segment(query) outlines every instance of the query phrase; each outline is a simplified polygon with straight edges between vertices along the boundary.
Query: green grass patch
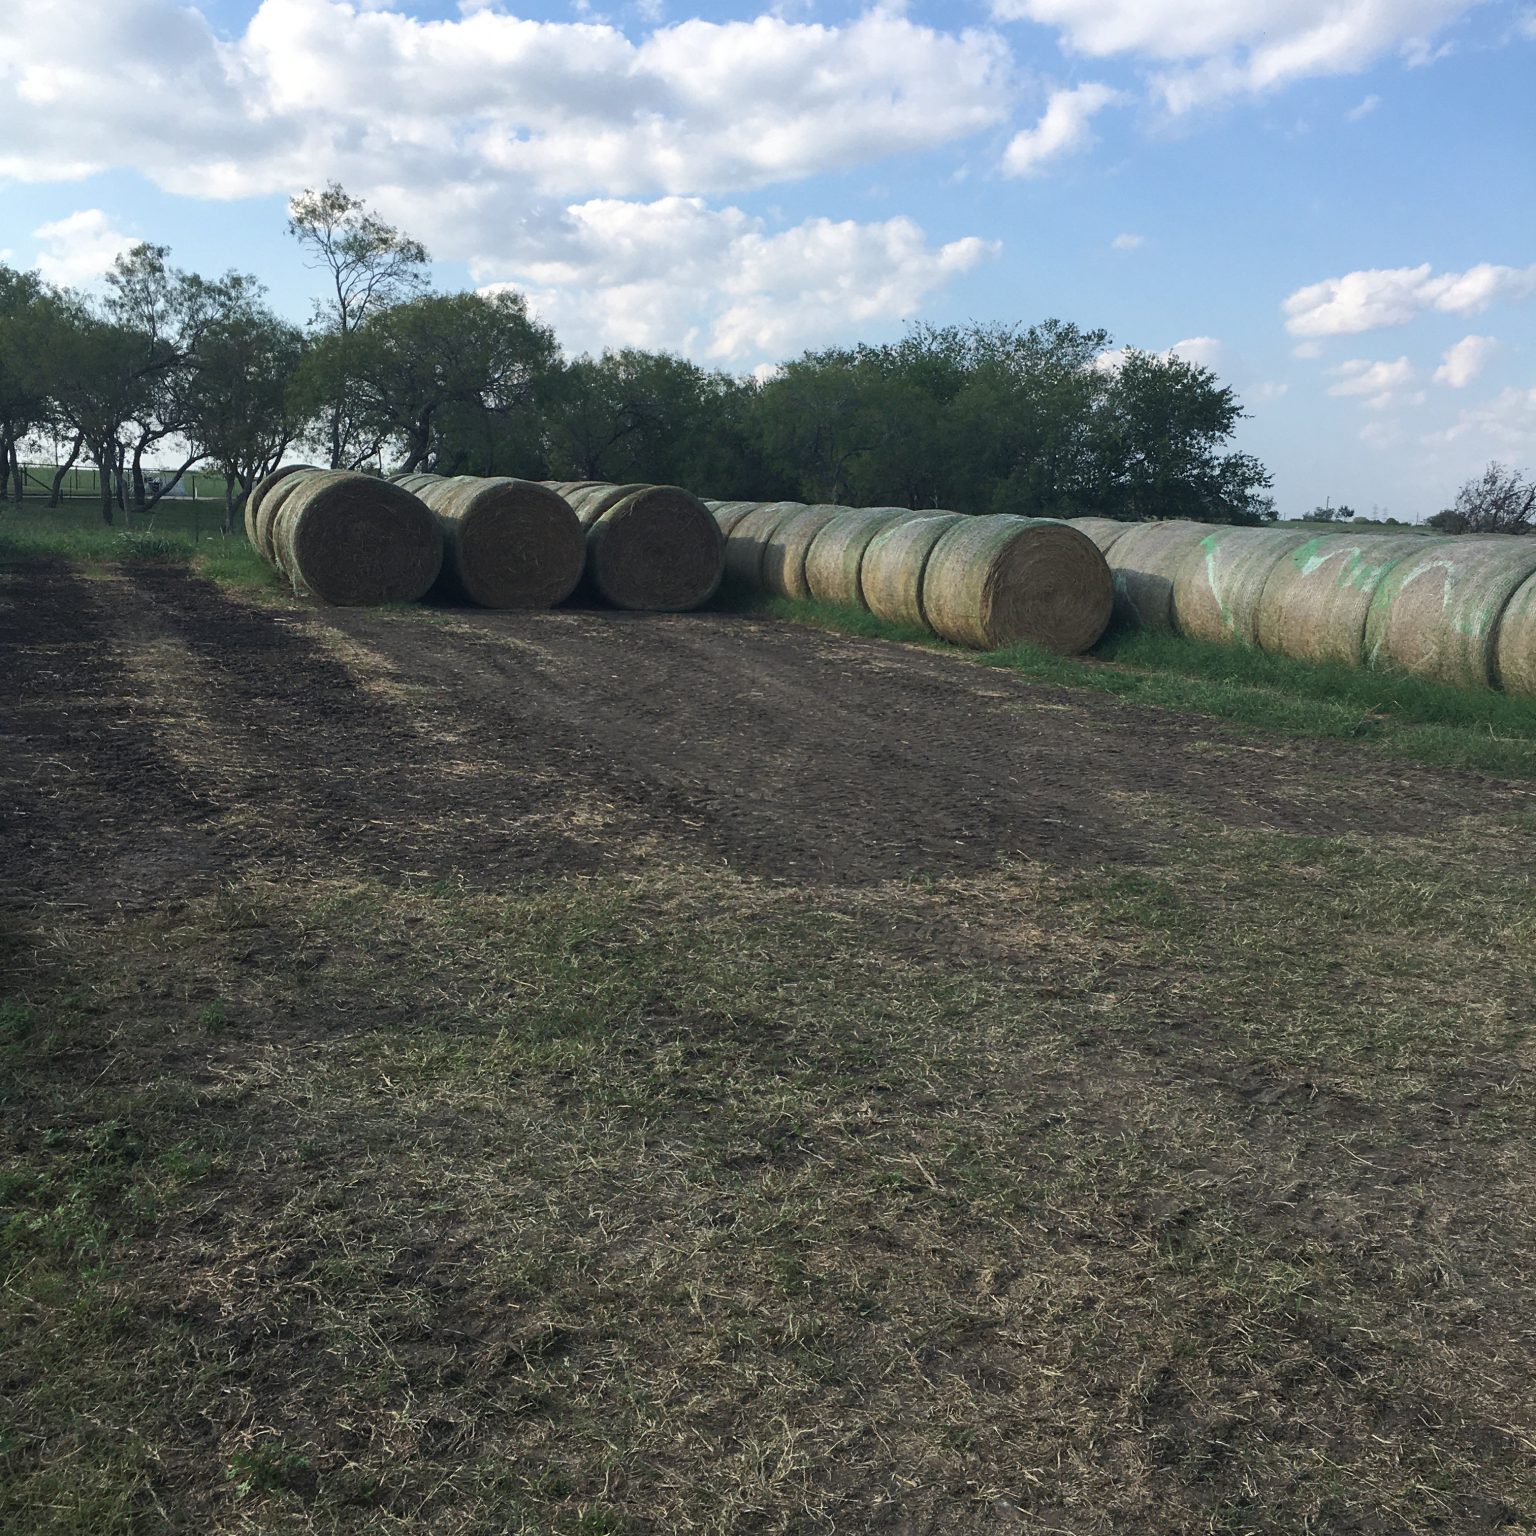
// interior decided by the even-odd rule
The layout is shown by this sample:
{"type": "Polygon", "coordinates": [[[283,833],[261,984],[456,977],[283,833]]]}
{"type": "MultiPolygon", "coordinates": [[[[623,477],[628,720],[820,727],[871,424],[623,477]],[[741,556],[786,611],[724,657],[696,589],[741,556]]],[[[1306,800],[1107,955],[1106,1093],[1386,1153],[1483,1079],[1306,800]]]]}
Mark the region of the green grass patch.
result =
{"type": "Polygon", "coordinates": [[[982,654],[951,646],[930,634],[826,603],[734,595],[724,602],[729,611],[763,614],[848,635],[922,645],[982,664],[1005,668],[1041,682],[1105,693],[1139,704],[1206,715],[1244,728],[1351,741],[1373,754],[1429,766],[1472,770],[1513,778],[1536,778],[1536,701],[1334,664],[1311,663],[1239,646],[1227,646],[1150,632],[1112,631],[1085,657],[1064,658],[1024,644],[982,654]]]}

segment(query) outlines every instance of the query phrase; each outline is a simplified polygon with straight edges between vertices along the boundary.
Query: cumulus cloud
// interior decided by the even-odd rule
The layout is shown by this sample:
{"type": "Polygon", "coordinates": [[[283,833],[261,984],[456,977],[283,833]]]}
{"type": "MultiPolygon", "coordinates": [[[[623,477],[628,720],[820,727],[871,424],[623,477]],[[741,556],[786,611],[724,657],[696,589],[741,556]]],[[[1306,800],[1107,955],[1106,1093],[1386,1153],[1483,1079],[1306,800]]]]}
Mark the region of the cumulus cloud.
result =
{"type": "Polygon", "coordinates": [[[0,147],[0,175],[32,181],[77,178],[113,166],[132,166],[171,192],[224,198],[287,191],[314,179],[316,165],[383,203],[383,188],[411,192],[440,182],[467,192],[490,181],[506,196],[699,194],[767,184],[944,144],[1004,121],[1015,97],[1011,54],[995,31],[940,31],[878,7],[839,27],[776,18],[656,26],[636,42],[607,22],[536,22],[478,5],[449,20],[425,21],[393,9],[359,9],[343,0],[262,0],[241,36],[223,40],[200,12],[170,0],[78,0],[66,29],[52,0],[10,0],[0,88],[21,104],[0,147]],[[101,91],[103,78],[130,79],[133,90],[101,91]]]}
{"type": "Polygon", "coordinates": [[[1374,111],[1380,105],[1380,96],[1375,94],[1369,94],[1359,103],[1346,114],[1346,120],[1352,122],[1360,121],[1374,111]]]}
{"type": "Polygon", "coordinates": [[[1470,334],[1448,347],[1443,356],[1442,363],[1433,376],[1435,381],[1459,389],[1467,385],[1480,374],[1487,362],[1498,348],[1498,342],[1492,337],[1470,334]]]}
{"type": "Polygon", "coordinates": [[[119,230],[105,212],[98,208],[78,211],[62,219],[44,224],[33,231],[34,238],[40,243],[33,261],[40,275],[49,282],[65,286],[76,286],[100,279],[108,270],[116,257],[138,243],[138,237],[119,230]]]}
{"type": "Polygon", "coordinates": [[[1197,336],[1176,342],[1168,350],[1167,356],[1176,356],[1187,362],[1215,370],[1222,364],[1224,353],[1223,345],[1219,339],[1207,336],[1197,336]]]}
{"type": "Polygon", "coordinates": [[[1362,398],[1364,404],[1373,409],[1381,409],[1402,402],[1401,392],[1415,380],[1415,371],[1406,355],[1393,361],[1348,360],[1329,371],[1337,381],[1327,391],[1332,396],[1362,398]]]}
{"type": "Polygon", "coordinates": [[[971,237],[935,247],[913,221],[900,217],[877,223],[812,219],[778,232],[738,208],[712,209],[701,199],[672,197],[644,203],[601,198],[572,206],[507,257],[476,262],[471,271],[487,289],[514,285],[526,292],[533,307],[576,349],[615,345],[675,348],[721,364],[780,357],[813,342],[912,314],[930,293],[996,252],[997,246],[971,237]]]}
{"type": "Polygon", "coordinates": [[[1036,126],[1016,133],[1004,152],[1002,168],[1009,176],[1038,175],[1051,162],[1095,142],[1090,122],[1098,112],[1122,99],[1121,93],[1102,83],[1088,83],[1077,87],[1055,91],[1050,97],[1044,113],[1036,126]]]}
{"type": "Polygon", "coordinates": [[[1137,250],[1144,245],[1145,241],[1143,236],[1131,233],[1122,233],[1115,236],[1112,242],[1113,249],[1126,252],[1137,250]]]}
{"type": "Polygon", "coordinates": [[[1427,310],[1468,315],[1481,312],[1496,302],[1523,298],[1536,292],[1536,264],[1521,268],[1482,263],[1463,272],[1434,274],[1429,263],[1409,268],[1360,270],[1303,287],[1289,296],[1282,305],[1287,328],[1294,335],[1315,336],[1355,334],[1382,327],[1405,324],[1427,310]]]}
{"type": "Polygon", "coordinates": [[[1426,446],[1437,447],[1466,444],[1479,455],[1489,453],[1518,462],[1526,461],[1536,455],[1536,388],[1509,387],[1491,399],[1463,409],[1449,427],[1427,435],[1424,440],[1426,446]]]}
{"type": "Polygon", "coordinates": [[[1159,63],[1153,84],[1171,110],[1181,112],[1222,96],[1267,90],[1306,77],[1358,72],[1381,57],[1396,53],[1410,62],[1421,62],[1434,53],[1434,39],[1475,4],[1476,0],[1248,0],[1241,5],[1225,0],[992,0],[992,14],[1000,20],[1029,20],[1055,29],[1068,49],[1097,58],[1128,54],[1159,63]]]}

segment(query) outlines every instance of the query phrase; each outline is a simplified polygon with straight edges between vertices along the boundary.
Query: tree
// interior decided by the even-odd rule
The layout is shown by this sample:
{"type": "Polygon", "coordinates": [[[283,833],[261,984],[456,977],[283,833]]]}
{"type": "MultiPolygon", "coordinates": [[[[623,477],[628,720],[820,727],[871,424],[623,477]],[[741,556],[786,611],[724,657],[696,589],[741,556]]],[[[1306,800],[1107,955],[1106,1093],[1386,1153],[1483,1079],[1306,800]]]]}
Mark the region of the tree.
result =
{"type": "Polygon", "coordinates": [[[427,286],[423,269],[429,260],[427,248],[371,212],[362,200],[354,198],[333,181],[320,191],[307,189],[290,203],[288,230],[310,257],[307,264],[328,274],[329,293],[315,304],[313,324],[318,333],[335,338],[326,364],[333,392],[324,412],[331,467],[343,467],[359,459],[359,437],[367,433],[352,420],[348,389],[352,379],[348,341],[369,316],[421,294],[427,286]]]}
{"type": "Polygon", "coordinates": [[[1339,506],[1323,505],[1316,507],[1306,514],[1304,520],[1328,523],[1336,522],[1343,523],[1354,519],[1359,515],[1350,507],[1342,502],[1339,506]]]}
{"type": "Polygon", "coordinates": [[[456,425],[461,436],[468,422],[530,411],[558,360],[558,345],[551,330],[529,317],[523,296],[505,291],[486,296],[474,292],[421,296],[373,313],[346,338],[335,332],[320,339],[306,360],[304,375],[309,399],[323,399],[344,385],[347,392],[350,440],[347,457],[354,468],[389,442],[399,448],[405,470],[419,469],[438,457],[446,414],[457,408],[456,425]]]}
{"type": "Polygon", "coordinates": [[[1536,482],[1526,478],[1525,474],[1495,461],[1490,463],[1480,476],[1469,480],[1460,488],[1453,505],[1428,519],[1429,526],[1451,534],[1478,533],[1526,534],[1536,530],[1536,482]]]}
{"type": "Polygon", "coordinates": [[[30,432],[46,423],[48,412],[44,355],[39,346],[39,327],[50,292],[35,273],[18,271],[0,262],[0,501],[13,481],[16,503],[22,500],[24,485],[18,457],[18,445],[30,432]]]}

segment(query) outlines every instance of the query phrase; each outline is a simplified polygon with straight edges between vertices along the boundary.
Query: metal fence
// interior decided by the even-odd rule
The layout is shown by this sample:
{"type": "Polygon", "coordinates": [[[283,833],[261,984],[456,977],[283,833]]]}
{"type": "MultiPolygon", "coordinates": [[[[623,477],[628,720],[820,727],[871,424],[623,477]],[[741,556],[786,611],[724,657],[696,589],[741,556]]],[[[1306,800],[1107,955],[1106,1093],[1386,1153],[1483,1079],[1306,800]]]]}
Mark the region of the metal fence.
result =
{"type": "MultiPolygon", "coordinates": [[[[215,499],[222,502],[225,494],[226,482],[224,476],[193,470],[187,472],[164,493],[167,499],[215,499]]],[[[100,499],[99,471],[91,467],[73,466],[64,473],[60,489],[61,500],[100,499]]],[[[50,497],[57,466],[45,465],[22,465],[25,497],[50,497]]],[[[155,485],[164,485],[172,480],[174,471],[145,470],[146,486],[153,490],[155,485]]]]}

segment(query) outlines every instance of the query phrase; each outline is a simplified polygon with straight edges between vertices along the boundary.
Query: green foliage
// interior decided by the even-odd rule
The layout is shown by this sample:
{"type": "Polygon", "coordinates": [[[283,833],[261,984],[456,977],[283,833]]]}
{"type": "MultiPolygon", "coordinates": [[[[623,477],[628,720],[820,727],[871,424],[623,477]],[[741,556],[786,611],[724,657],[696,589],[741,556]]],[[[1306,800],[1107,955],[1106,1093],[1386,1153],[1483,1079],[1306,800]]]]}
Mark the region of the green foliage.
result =
{"type": "Polygon", "coordinates": [[[1536,528],[1536,483],[1522,472],[1494,461],[1481,474],[1462,485],[1452,506],[1427,519],[1429,525],[1442,533],[1525,534],[1536,528]]]}

